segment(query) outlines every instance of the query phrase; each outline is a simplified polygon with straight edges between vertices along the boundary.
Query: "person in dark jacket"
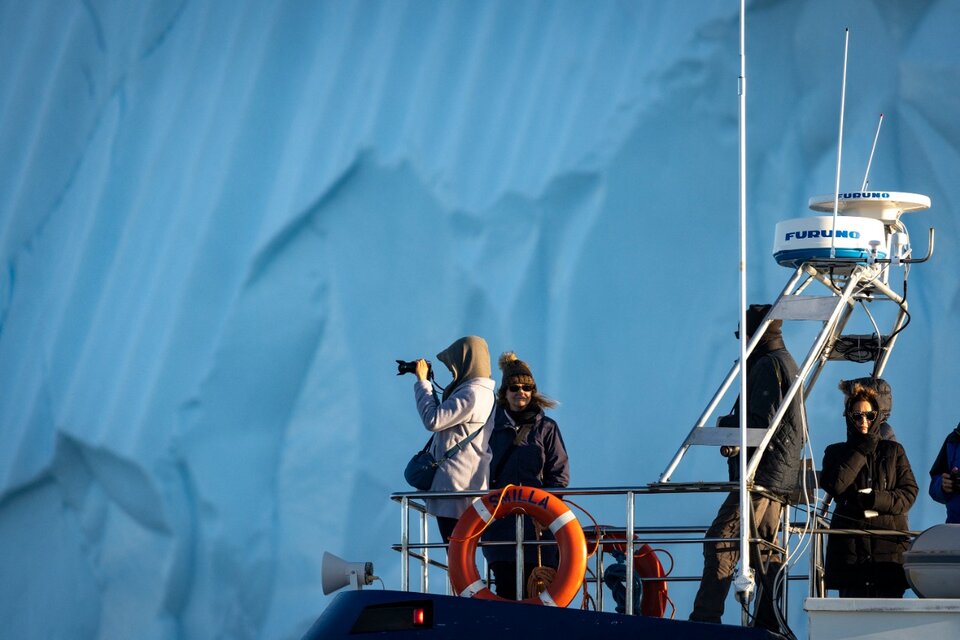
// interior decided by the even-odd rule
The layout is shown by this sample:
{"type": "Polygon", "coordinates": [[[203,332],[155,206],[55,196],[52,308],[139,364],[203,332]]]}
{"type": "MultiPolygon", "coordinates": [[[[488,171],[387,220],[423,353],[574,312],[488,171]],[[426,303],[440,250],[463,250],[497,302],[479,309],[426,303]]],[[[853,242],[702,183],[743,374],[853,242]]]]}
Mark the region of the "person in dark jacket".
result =
{"type": "Polygon", "coordinates": [[[931,479],[929,487],[929,495],[936,501],[947,506],[947,524],[960,524],[960,487],[957,480],[960,473],[960,423],[947,437],[930,470],[931,479]]]}
{"type": "MultiPolygon", "coordinates": [[[[499,365],[503,373],[490,443],[492,458],[490,466],[490,489],[500,489],[510,484],[550,489],[565,487],[569,484],[569,464],[566,449],[557,423],[545,415],[544,409],[556,406],[556,402],[540,394],[529,366],[511,351],[500,356],[499,365]]],[[[516,551],[514,546],[483,546],[483,552],[494,578],[496,595],[508,599],[517,599],[516,584],[516,551]]],[[[539,556],[537,548],[532,545],[525,548],[523,585],[527,584],[531,574],[538,565],[555,569],[559,565],[556,546],[546,545],[540,547],[539,556]]],[[[515,517],[509,516],[492,521],[482,537],[483,541],[516,541],[515,517]]],[[[524,540],[553,540],[549,529],[541,530],[531,518],[524,516],[524,540]]]]}
{"type": "MultiPolygon", "coordinates": [[[[776,535],[787,496],[795,490],[801,467],[804,438],[802,396],[802,388],[794,397],[762,457],[754,477],[754,486],[765,489],[768,495],[752,494],[753,517],[759,536],[772,542],[776,535]]],[[[737,492],[732,492],[722,504],[716,517],[706,534],[706,538],[724,538],[730,541],[704,543],[704,570],[690,619],[696,621],[720,623],[739,554],[740,514],[740,499],[737,492]]],[[[782,320],[773,320],[747,361],[747,426],[751,428],[768,428],[790,386],[798,374],[797,364],[786,348],[782,338],[782,320]]],[[[780,628],[774,609],[773,589],[775,577],[782,566],[782,558],[762,548],[753,567],[757,572],[761,585],[755,621],[755,625],[779,632],[780,628]]],[[[754,334],[770,310],[772,305],[751,305],[746,312],[746,329],[749,336],[754,334]]],[[[739,478],[739,454],[736,447],[723,447],[720,452],[729,457],[731,481],[739,478]]],[[[739,427],[740,398],[732,414],[720,419],[719,426],[739,427]]]]}
{"type": "MultiPolygon", "coordinates": [[[[907,513],[916,499],[918,488],[904,449],[898,442],[881,439],[879,431],[880,415],[876,392],[872,388],[857,384],[846,387],[841,383],[840,388],[845,394],[846,441],[828,445],[824,454],[821,477],[822,488],[834,499],[835,505],[830,529],[881,529],[907,532],[909,528],[907,513]]],[[[825,564],[825,584],[828,589],[838,589],[841,597],[873,597],[900,598],[908,587],[903,568],[903,552],[909,547],[909,537],[897,535],[847,535],[835,534],[829,536],[825,564]]]]}

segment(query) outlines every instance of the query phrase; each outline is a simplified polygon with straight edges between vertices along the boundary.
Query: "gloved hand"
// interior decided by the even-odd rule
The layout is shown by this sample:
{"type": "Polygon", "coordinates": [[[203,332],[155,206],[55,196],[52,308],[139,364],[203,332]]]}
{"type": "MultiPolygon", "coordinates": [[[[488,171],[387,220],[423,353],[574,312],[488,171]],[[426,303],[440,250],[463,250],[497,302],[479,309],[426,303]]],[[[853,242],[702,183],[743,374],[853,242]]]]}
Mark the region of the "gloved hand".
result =
{"type": "Polygon", "coordinates": [[[857,500],[861,509],[870,510],[874,508],[876,503],[876,491],[871,491],[867,493],[861,492],[857,493],[857,500]]]}
{"type": "Polygon", "coordinates": [[[880,439],[879,433],[876,431],[871,431],[865,434],[857,434],[857,436],[850,441],[856,451],[866,456],[871,454],[875,451],[880,439]]]}

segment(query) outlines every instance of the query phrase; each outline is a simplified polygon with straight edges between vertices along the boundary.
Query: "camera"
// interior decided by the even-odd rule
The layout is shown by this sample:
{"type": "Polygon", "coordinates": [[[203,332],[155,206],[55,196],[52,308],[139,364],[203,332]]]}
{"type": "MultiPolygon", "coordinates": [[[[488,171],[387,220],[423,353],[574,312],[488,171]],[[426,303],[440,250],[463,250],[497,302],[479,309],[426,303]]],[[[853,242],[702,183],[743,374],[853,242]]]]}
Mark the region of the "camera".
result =
{"type": "Polygon", "coordinates": [[[960,470],[955,468],[950,471],[950,477],[952,482],[953,488],[951,493],[954,494],[960,493],[960,470]]]}
{"type": "MultiPolygon", "coordinates": [[[[414,374],[416,371],[416,361],[405,361],[398,359],[396,359],[398,371],[397,375],[402,375],[408,373],[414,374]]],[[[428,359],[427,362],[428,369],[427,378],[432,379],[433,375],[432,368],[432,364],[428,359]]]]}

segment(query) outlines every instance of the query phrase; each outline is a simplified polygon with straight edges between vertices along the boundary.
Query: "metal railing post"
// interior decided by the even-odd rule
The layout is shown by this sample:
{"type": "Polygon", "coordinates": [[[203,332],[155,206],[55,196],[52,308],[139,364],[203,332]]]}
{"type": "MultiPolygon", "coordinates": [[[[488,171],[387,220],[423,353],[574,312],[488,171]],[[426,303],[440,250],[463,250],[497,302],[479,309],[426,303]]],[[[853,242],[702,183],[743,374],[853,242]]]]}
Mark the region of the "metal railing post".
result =
{"type": "Polygon", "coordinates": [[[524,538],[524,527],[523,516],[518,513],[515,517],[516,527],[515,526],[516,535],[516,572],[515,576],[516,596],[517,601],[524,599],[524,587],[523,583],[524,569],[524,550],[523,546],[524,538]]]}
{"type": "Polygon", "coordinates": [[[625,562],[626,568],[626,578],[625,609],[626,615],[633,615],[634,565],[634,530],[635,500],[633,491],[628,491],[626,495],[627,497],[626,510],[626,542],[625,546],[626,556],[625,562]]]}
{"type": "MultiPolygon", "coordinates": [[[[781,563],[783,574],[782,611],[784,623],[788,623],[789,609],[789,564],[787,556],[783,554],[781,563]]],[[[782,512],[781,533],[781,545],[785,550],[789,550],[790,524],[790,502],[788,501],[784,506],[782,512]]],[[[776,576],[774,576],[774,595],[776,594],[775,581],[776,576]]],[[[803,466],[801,473],[805,473],[807,467],[803,466]]]]}
{"type": "Polygon", "coordinates": [[[404,496],[401,500],[401,591],[409,591],[409,523],[408,519],[409,511],[409,498],[404,496]]]}
{"type": "Polygon", "coordinates": [[[602,553],[603,549],[600,543],[601,541],[601,535],[599,531],[597,531],[597,550],[595,556],[596,574],[596,593],[597,611],[603,611],[603,572],[602,553]]]}
{"type": "MultiPolygon", "coordinates": [[[[422,593],[429,593],[429,548],[425,546],[422,550],[421,572],[420,581],[420,588],[422,593]]],[[[420,539],[423,544],[429,544],[428,533],[427,516],[426,512],[420,512],[420,539]]]]}

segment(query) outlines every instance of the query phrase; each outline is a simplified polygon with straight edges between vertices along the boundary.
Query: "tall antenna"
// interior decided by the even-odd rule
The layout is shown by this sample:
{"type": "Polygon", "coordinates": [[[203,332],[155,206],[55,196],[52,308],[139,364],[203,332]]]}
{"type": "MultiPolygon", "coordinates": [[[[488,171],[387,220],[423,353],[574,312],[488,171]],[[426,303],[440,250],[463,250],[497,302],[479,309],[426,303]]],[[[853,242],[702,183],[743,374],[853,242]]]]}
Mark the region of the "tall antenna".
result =
{"type": "Polygon", "coordinates": [[[835,243],[836,235],[836,222],[839,206],[840,179],[842,152],[843,132],[847,68],[849,36],[849,28],[845,28],[844,56],[843,65],[840,118],[836,173],[834,197],[833,220],[833,231],[831,239],[831,251],[830,256],[832,260],[836,257],[835,243]]]}
{"type": "Polygon", "coordinates": [[[869,183],[868,178],[880,131],[884,117],[884,113],[880,113],[879,120],[872,146],[861,188],[861,192],[866,190],[869,183]]]}
{"type": "Polygon", "coordinates": [[[746,317],[747,296],[746,275],[746,75],[745,48],[745,0],[740,1],[740,60],[739,91],[739,164],[740,260],[739,269],[740,283],[740,356],[740,433],[740,485],[739,489],[740,505],[740,571],[734,582],[737,599],[745,605],[751,601],[755,586],[754,575],[750,565],[749,543],[751,527],[749,495],[746,489],[747,473],[747,411],[743,408],[747,398],[746,351],[747,344],[746,317]]]}

